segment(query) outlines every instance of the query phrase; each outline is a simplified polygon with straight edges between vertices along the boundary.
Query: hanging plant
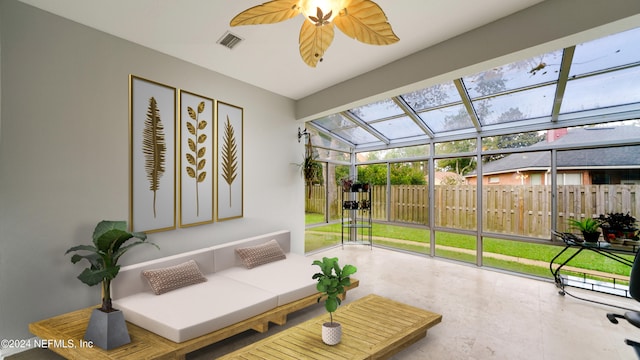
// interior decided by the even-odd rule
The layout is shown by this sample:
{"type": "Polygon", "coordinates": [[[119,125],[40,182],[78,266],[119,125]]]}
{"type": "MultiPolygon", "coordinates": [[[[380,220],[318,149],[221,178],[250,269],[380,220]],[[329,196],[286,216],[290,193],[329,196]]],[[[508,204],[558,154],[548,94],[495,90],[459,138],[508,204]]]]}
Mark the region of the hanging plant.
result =
{"type": "Polygon", "coordinates": [[[320,180],[322,172],[322,164],[316,160],[317,156],[314,153],[310,137],[311,136],[307,137],[307,142],[305,146],[305,153],[303,161],[301,167],[302,174],[308,189],[308,197],[311,198],[312,194],[312,188],[313,184],[318,183],[320,180]]]}

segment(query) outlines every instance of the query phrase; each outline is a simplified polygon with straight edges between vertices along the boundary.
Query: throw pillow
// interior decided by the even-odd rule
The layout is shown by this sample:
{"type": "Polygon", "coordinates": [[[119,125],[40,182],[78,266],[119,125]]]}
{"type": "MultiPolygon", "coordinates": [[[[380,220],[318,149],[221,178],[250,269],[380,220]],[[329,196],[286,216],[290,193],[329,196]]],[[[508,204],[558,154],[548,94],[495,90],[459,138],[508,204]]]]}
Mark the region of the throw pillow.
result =
{"type": "Polygon", "coordinates": [[[154,293],[158,295],[186,286],[207,281],[198,267],[197,263],[193,259],[178,265],[169,267],[149,270],[145,270],[141,273],[148,281],[154,293]]]}
{"type": "Polygon", "coordinates": [[[286,255],[275,239],[273,239],[263,244],[250,247],[236,249],[236,253],[239,255],[245,266],[249,269],[253,268],[257,266],[280,260],[286,259],[286,255]]]}

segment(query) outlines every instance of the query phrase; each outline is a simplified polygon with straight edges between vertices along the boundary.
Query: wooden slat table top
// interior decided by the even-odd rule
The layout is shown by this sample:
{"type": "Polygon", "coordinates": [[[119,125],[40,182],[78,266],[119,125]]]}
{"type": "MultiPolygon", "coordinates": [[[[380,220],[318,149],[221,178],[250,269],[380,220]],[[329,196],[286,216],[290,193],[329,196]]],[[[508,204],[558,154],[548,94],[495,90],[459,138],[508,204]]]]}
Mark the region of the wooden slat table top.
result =
{"type": "Polygon", "coordinates": [[[345,304],[334,313],[334,320],[342,324],[343,334],[341,343],[331,346],[324,344],[321,338],[321,324],[330,320],[327,314],[317,317],[224,356],[219,359],[301,359],[386,359],[422,338],[426,335],[428,329],[441,322],[441,315],[395,301],[376,295],[369,295],[349,304],[345,304]]]}
{"type": "Polygon", "coordinates": [[[91,359],[129,359],[133,360],[144,359],[175,359],[175,349],[171,346],[171,342],[144,329],[127,322],[131,342],[130,343],[109,351],[104,350],[96,346],[90,348],[81,346],[92,310],[97,307],[90,307],[29,324],[30,332],[42,339],[60,341],[73,344],[73,346],[49,346],[49,349],[69,359],[85,359],[89,354],[91,359]]]}

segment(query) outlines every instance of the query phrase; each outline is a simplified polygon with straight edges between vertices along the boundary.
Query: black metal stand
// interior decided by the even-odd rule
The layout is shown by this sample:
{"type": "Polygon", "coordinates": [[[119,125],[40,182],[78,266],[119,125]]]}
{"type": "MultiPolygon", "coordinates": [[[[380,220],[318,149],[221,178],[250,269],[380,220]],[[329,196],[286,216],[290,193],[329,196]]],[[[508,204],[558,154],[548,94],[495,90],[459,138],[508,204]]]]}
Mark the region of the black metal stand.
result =
{"type": "Polygon", "coordinates": [[[372,248],[372,193],[369,185],[355,184],[348,189],[343,189],[342,196],[342,234],[341,238],[342,248],[346,244],[355,244],[368,245],[372,248]]]}
{"type": "Polygon", "coordinates": [[[563,267],[583,251],[592,251],[600,255],[631,267],[633,265],[633,261],[619,255],[620,254],[626,254],[635,255],[637,250],[636,246],[629,250],[623,249],[616,249],[610,248],[608,243],[590,243],[584,242],[573,234],[569,233],[565,233],[553,232],[554,235],[561,238],[565,242],[566,246],[550,261],[549,268],[554,278],[556,287],[559,288],[559,294],[563,296],[568,295],[574,298],[581,300],[599,304],[623,309],[632,311],[636,310],[605,303],[577,296],[567,291],[565,283],[560,273],[563,267]],[[557,259],[561,257],[570,247],[578,250],[561,263],[559,265],[555,263],[557,259]],[[555,269],[554,270],[554,265],[558,265],[555,269]]]}

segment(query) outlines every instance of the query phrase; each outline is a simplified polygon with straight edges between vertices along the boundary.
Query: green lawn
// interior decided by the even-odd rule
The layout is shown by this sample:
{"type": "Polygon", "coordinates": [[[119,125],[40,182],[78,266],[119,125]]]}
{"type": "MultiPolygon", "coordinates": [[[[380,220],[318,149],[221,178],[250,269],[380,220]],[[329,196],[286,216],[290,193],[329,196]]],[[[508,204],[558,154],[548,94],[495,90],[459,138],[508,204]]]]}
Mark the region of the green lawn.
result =
{"type": "MultiPolygon", "coordinates": [[[[488,266],[545,277],[552,277],[547,264],[555,255],[561,251],[562,247],[554,245],[539,244],[491,238],[483,238],[484,253],[492,253],[506,255],[514,257],[541,261],[547,263],[545,266],[528,265],[513,261],[498,259],[487,256],[483,257],[483,264],[488,266]]],[[[373,228],[374,242],[377,244],[425,254],[429,254],[429,231],[425,229],[384,224],[374,223],[373,228]],[[405,240],[400,242],[394,240],[405,240]]],[[[466,262],[475,263],[475,255],[463,253],[446,249],[437,249],[441,246],[473,250],[477,247],[475,237],[471,236],[442,232],[438,232],[436,248],[438,256],[454,259],[466,262]]],[[[590,270],[601,271],[614,274],[629,275],[630,268],[611,259],[601,256],[590,251],[583,251],[580,255],[573,259],[569,265],[590,270]]],[[[341,243],[341,227],[339,223],[319,226],[308,229],[306,237],[306,252],[341,243]]],[[[571,249],[555,262],[560,263],[574,253],[577,249],[571,249]]],[[[307,224],[312,219],[317,219],[317,214],[307,214],[307,224]]],[[[633,256],[625,255],[628,259],[633,260],[633,256]]]]}

